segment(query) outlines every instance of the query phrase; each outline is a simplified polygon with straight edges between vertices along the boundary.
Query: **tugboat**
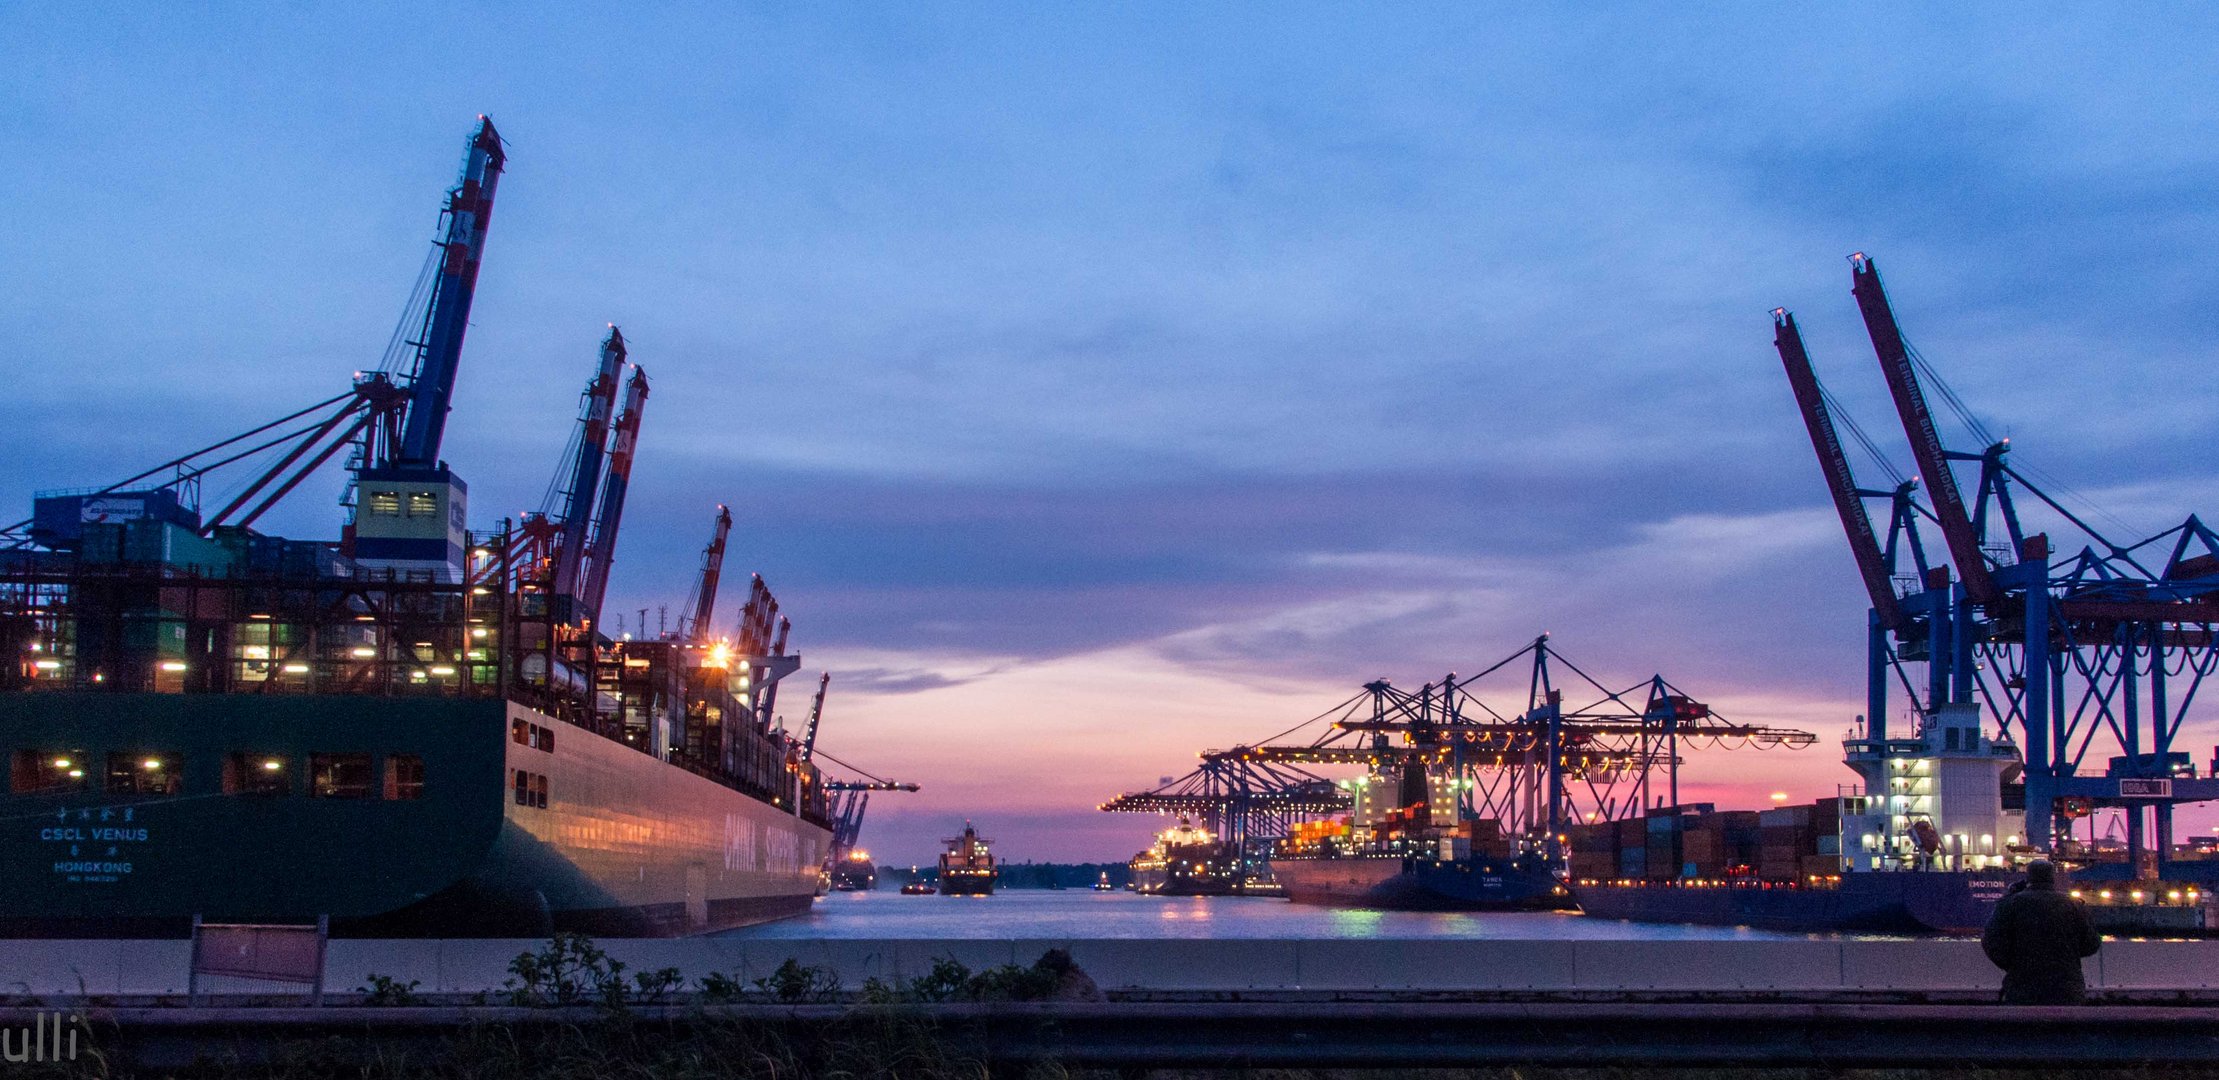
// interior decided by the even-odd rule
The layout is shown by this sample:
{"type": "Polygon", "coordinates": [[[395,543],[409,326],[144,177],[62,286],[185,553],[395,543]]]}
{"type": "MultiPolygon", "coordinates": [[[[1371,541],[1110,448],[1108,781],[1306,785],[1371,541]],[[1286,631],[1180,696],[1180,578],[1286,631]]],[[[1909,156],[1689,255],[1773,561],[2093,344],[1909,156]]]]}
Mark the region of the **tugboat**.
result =
{"type": "Polygon", "coordinates": [[[913,865],[908,879],[899,890],[902,895],[932,895],[936,893],[936,888],[932,883],[923,879],[919,868],[913,865]]]}
{"type": "Polygon", "coordinates": [[[1099,879],[1093,886],[1094,891],[1103,892],[1114,891],[1115,887],[1110,881],[1108,873],[1103,870],[1099,879]]]}
{"type": "Polygon", "coordinates": [[[940,895],[991,895],[999,876],[990,848],[991,841],[980,837],[968,820],[961,835],[947,840],[948,850],[940,856],[939,891],[940,895]]]}
{"type": "Polygon", "coordinates": [[[1176,826],[1159,834],[1151,848],[1134,856],[1129,865],[1138,892],[1171,896],[1228,895],[1236,891],[1239,856],[1233,845],[1194,825],[1183,815],[1176,826]]]}

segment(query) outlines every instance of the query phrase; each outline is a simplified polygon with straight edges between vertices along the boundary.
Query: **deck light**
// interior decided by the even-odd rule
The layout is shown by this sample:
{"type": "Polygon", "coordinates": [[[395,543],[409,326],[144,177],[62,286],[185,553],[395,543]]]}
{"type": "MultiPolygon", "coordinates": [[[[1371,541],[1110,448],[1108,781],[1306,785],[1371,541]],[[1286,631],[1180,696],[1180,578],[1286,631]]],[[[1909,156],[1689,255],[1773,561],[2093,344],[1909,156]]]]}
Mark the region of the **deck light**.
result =
{"type": "Polygon", "coordinates": [[[264,761],[261,767],[267,772],[274,772],[282,769],[283,765],[281,760],[272,758],[264,761]]]}
{"type": "Polygon", "coordinates": [[[60,661],[51,659],[42,659],[34,662],[34,667],[39,670],[44,671],[50,671],[57,670],[62,666],[60,661]]]}
{"type": "Polygon", "coordinates": [[[166,672],[175,673],[187,671],[187,664],[181,661],[165,661],[160,664],[160,670],[166,672]]]}
{"type": "Polygon", "coordinates": [[[71,767],[71,760],[65,757],[63,758],[57,758],[54,763],[56,768],[67,769],[71,767]]]}
{"type": "Polygon", "coordinates": [[[367,659],[375,657],[377,653],[376,649],[369,647],[357,647],[351,650],[351,655],[357,658],[367,659]]]}
{"type": "Polygon", "coordinates": [[[289,663],[284,665],[282,670],[288,674],[307,674],[310,670],[309,665],[298,663],[289,663]]]}
{"type": "Polygon", "coordinates": [[[146,770],[159,770],[162,766],[162,762],[158,759],[150,758],[142,761],[142,768],[146,770]]]}

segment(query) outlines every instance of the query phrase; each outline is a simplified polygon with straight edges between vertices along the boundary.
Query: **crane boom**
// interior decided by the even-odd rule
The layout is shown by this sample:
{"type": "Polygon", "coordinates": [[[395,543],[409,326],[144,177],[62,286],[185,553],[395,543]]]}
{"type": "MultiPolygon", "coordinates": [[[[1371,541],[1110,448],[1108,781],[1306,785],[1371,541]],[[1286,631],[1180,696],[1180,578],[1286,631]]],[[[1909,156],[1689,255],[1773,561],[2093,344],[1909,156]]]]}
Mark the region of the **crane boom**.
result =
{"type": "Polygon", "coordinates": [[[824,703],[830,680],[830,672],[823,672],[820,678],[820,686],[812,702],[809,712],[802,744],[802,756],[805,761],[812,757],[824,703]]]}
{"type": "Polygon", "coordinates": [[[444,252],[418,340],[415,369],[400,442],[393,465],[431,467],[437,463],[493,204],[497,182],[506,161],[500,138],[491,121],[482,115],[471,139],[459,181],[449,194],[445,211],[446,231],[441,246],[444,252]]]}
{"type": "Polygon", "coordinates": [[[1931,507],[1970,599],[1986,607],[2001,600],[2001,592],[1988,570],[1983,553],[1902,336],[1873,260],[1860,252],[1852,256],[1854,294],[1931,501],[1931,507]]]}
{"type": "Polygon", "coordinates": [[[648,381],[643,370],[635,366],[627,386],[622,411],[614,425],[614,437],[601,504],[587,549],[588,568],[580,595],[590,616],[597,619],[606,591],[645,402],[648,394],[648,381]]]}
{"type": "Polygon", "coordinates": [[[695,604],[692,614],[691,633],[696,640],[706,640],[710,634],[721,569],[732,521],[728,508],[720,503],[714,527],[712,539],[704,551],[695,604]]]}
{"type": "MultiPolygon", "coordinates": [[[[773,725],[780,680],[774,675],[762,689],[759,704],[758,724],[767,733],[773,725]]],[[[777,623],[776,635],[772,643],[770,656],[774,658],[784,657],[790,629],[790,619],[780,618],[777,623]]],[[[768,612],[774,616],[779,607],[775,599],[769,599],[768,612]]],[[[785,669],[790,672],[793,668],[789,667],[785,669]]]]}
{"type": "Polygon", "coordinates": [[[1783,308],[1773,312],[1776,329],[1775,343],[1823,471],[1837,511],[1874,610],[1883,626],[1895,632],[1909,625],[1890,579],[1885,557],[1859,491],[1793,315],[1783,308]]]}
{"type": "Polygon", "coordinates": [[[620,331],[613,323],[601,348],[599,368],[585,391],[586,405],[580,421],[581,433],[558,533],[552,588],[556,597],[577,598],[589,522],[607,452],[610,425],[627,350],[620,331]]]}

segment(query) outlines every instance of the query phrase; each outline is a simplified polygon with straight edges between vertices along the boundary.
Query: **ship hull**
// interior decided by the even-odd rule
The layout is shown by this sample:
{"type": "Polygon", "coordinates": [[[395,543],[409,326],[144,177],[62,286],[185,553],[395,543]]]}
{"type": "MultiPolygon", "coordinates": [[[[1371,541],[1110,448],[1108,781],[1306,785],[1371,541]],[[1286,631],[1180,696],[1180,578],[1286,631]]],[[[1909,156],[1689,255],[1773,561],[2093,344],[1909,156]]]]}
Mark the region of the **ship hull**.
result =
{"type": "Polygon", "coordinates": [[[1584,885],[1574,890],[1582,912],[1592,916],[1650,922],[1747,927],[1787,932],[1978,933],[2015,876],[2006,872],[1937,872],[1903,871],[1843,874],[1838,885],[1821,888],[1754,885],[1686,886],[1670,883],[1584,885]]]}
{"type": "Polygon", "coordinates": [[[877,877],[874,866],[866,862],[843,861],[834,864],[829,874],[831,890],[842,892],[864,892],[875,891],[877,887],[877,877]]]}
{"type": "Polygon", "coordinates": [[[993,894],[996,884],[996,876],[975,874],[969,875],[952,875],[943,874],[937,886],[940,895],[955,896],[984,896],[993,894]]]}
{"type": "Polygon", "coordinates": [[[663,936],[704,932],[799,915],[810,907],[828,831],[724,785],[508,701],[342,696],[25,694],[0,699],[0,723],[17,745],[82,755],[89,761],[158,751],[181,762],[178,790],[151,797],[102,792],[8,793],[11,821],[0,823],[0,860],[34,872],[0,876],[0,932],[24,936],[183,933],[196,914],[209,921],[332,920],[335,933],[360,936],[533,936],[564,929],[609,936],[663,936]],[[309,761],[322,754],[369,754],[372,789],[363,797],[315,797],[309,761]],[[283,761],[290,794],[226,794],[225,763],[236,755],[283,761]],[[422,761],[422,791],[405,799],[378,781],[396,757],[422,761]],[[554,732],[544,747],[510,737],[519,723],[554,732]]]}
{"type": "Polygon", "coordinates": [[[1290,900],[1298,903],[1397,910],[1462,911],[1562,909],[1570,903],[1558,878],[1544,867],[1520,865],[1511,861],[1447,860],[1395,857],[1338,857],[1330,858],[1274,858],[1270,863],[1274,878],[1290,900]]]}

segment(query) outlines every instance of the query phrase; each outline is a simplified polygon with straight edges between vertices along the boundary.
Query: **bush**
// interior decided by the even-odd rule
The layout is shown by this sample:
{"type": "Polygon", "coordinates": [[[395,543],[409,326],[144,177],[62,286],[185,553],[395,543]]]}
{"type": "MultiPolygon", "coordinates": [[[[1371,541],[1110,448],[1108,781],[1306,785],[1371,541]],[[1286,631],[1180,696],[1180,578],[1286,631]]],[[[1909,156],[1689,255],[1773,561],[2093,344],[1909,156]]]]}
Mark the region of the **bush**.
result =
{"type": "Polygon", "coordinates": [[[959,961],[944,957],[936,960],[930,970],[891,993],[893,999],[919,1003],[1037,1001],[1054,996],[1066,971],[1072,967],[1068,953],[1061,950],[1052,950],[1031,966],[1005,964],[974,973],[959,961]]]}
{"type": "Polygon", "coordinates": [[[903,989],[907,1000],[924,1003],[948,1002],[967,999],[972,976],[967,966],[951,958],[944,957],[935,960],[932,969],[926,974],[910,981],[903,989]]]}
{"type": "Polygon", "coordinates": [[[701,995],[705,1001],[712,1003],[728,1003],[740,1001],[746,993],[745,985],[736,979],[721,973],[712,972],[698,980],[701,995]]]}
{"type": "Polygon", "coordinates": [[[784,1004],[821,1003],[836,1000],[841,988],[841,978],[828,968],[804,965],[790,957],[768,977],[753,981],[757,991],[769,1000],[784,1004]]]}
{"type": "Polygon", "coordinates": [[[519,954],[509,965],[511,977],[502,984],[511,1004],[522,1006],[569,1006],[595,1000],[614,1009],[624,1007],[627,997],[623,963],[612,959],[586,935],[572,932],[557,933],[538,951],[519,954]]]}
{"type": "Polygon", "coordinates": [[[375,1006],[408,1006],[421,1004],[415,992],[420,985],[420,980],[412,980],[402,983],[387,975],[372,973],[367,976],[368,985],[357,987],[357,992],[365,995],[364,1004],[375,1006]]]}
{"type": "Polygon", "coordinates": [[[662,1004],[683,985],[683,976],[677,967],[667,967],[662,969],[634,973],[632,1001],[637,1004],[646,1005],[662,1004]]]}

